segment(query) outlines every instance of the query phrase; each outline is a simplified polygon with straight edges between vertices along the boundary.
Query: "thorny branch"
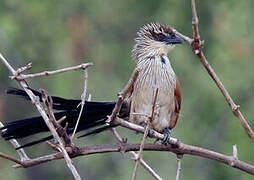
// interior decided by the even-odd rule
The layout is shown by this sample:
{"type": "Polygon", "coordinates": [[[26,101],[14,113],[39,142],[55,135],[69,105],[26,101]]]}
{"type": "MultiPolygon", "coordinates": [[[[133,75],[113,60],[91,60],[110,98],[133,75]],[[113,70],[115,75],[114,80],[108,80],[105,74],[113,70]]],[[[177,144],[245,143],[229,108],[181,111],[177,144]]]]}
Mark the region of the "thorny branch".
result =
{"type": "Polygon", "coordinates": [[[179,180],[180,179],[181,167],[183,155],[182,154],[178,154],[177,157],[177,169],[176,180],[179,180]]]}
{"type": "Polygon", "coordinates": [[[88,74],[87,69],[84,69],[84,85],[83,92],[81,96],[81,103],[77,106],[81,106],[80,111],[75,127],[72,135],[71,137],[72,141],[74,137],[77,129],[78,127],[79,122],[84,108],[86,97],[87,88],[88,74]]]}
{"type": "Polygon", "coordinates": [[[245,130],[249,137],[252,141],[254,144],[254,133],[242,114],[239,109],[239,106],[235,104],[233,100],[224,86],[220,80],[217,76],[215,72],[208,62],[204,54],[202,49],[203,43],[200,39],[200,37],[198,27],[198,18],[196,9],[195,0],[192,0],[191,2],[192,6],[193,22],[192,21],[193,29],[193,38],[194,40],[191,45],[193,48],[194,53],[198,56],[201,62],[205,67],[208,72],[219,88],[226,99],[234,114],[239,120],[241,124],[245,130]]]}
{"type": "MultiPolygon", "coordinates": [[[[162,178],[147,164],[141,157],[140,159],[140,163],[153,177],[157,180],[162,180],[162,178]]],[[[115,136],[119,143],[126,143],[126,140],[122,138],[116,130],[117,129],[113,128],[111,130],[114,136],[115,136]]],[[[134,160],[136,160],[138,156],[138,154],[133,151],[130,151],[130,153],[132,156],[134,160]]]]}
{"type": "Polygon", "coordinates": [[[153,101],[153,103],[151,117],[148,117],[148,119],[145,129],[143,137],[140,148],[138,154],[136,161],[136,162],[132,178],[132,180],[136,180],[137,170],[138,170],[138,166],[142,157],[142,154],[145,143],[148,133],[151,128],[151,124],[154,119],[155,112],[155,108],[158,94],[158,89],[157,87],[153,101]]]}
{"type": "MultiPolygon", "coordinates": [[[[0,54],[1,61],[3,62],[15,77],[15,78],[24,89],[30,98],[32,102],[36,107],[39,112],[43,118],[46,124],[50,130],[55,139],[57,140],[60,146],[60,148],[63,154],[66,161],[67,165],[70,169],[72,172],[75,179],[79,180],[81,179],[80,176],[73,165],[71,164],[71,160],[68,155],[62,143],[60,138],[57,133],[53,125],[50,121],[49,118],[43,108],[37,96],[36,97],[30,89],[29,89],[28,85],[25,80],[21,78],[20,80],[19,76],[22,74],[19,74],[20,72],[15,71],[5,58],[0,54]]],[[[26,68],[21,68],[23,73],[26,68]]]]}
{"type": "MultiPolygon", "coordinates": [[[[72,173],[76,180],[81,180],[81,178],[75,167],[64,146],[61,139],[60,138],[57,132],[58,123],[57,122],[54,115],[53,108],[52,109],[53,105],[52,98],[50,102],[49,99],[44,90],[42,90],[42,97],[43,101],[46,106],[49,116],[49,118],[48,119],[44,119],[54,138],[57,141],[59,150],[63,153],[63,156],[65,160],[67,165],[72,172],[72,173]]],[[[69,140],[68,142],[70,143],[69,140]]],[[[38,101],[37,103],[39,103],[38,101]]]]}
{"type": "Polygon", "coordinates": [[[201,41],[198,26],[198,20],[195,2],[195,0],[191,0],[192,11],[193,15],[192,21],[193,31],[193,39],[190,38],[184,35],[172,28],[171,29],[174,33],[183,39],[191,45],[193,50],[194,54],[198,56],[201,62],[204,66],[206,69],[208,73],[212,78],[218,87],[225,98],[235,116],[237,117],[248,136],[254,144],[254,133],[250,126],[244,117],[239,109],[240,106],[235,104],[233,100],[215,72],[207,60],[203,52],[202,48],[204,44],[204,41],[201,41]]]}
{"type": "Polygon", "coordinates": [[[31,78],[46,76],[54,75],[70,71],[83,69],[84,70],[88,68],[88,67],[93,65],[92,63],[88,63],[82,64],[75,66],[65,68],[52,71],[46,71],[38,73],[30,74],[20,74],[26,70],[31,69],[31,63],[30,63],[26,66],[25,66],[19,70],[18,68],[17,72],[19,72],[12,75],[14,76],[9,76],[13,79],[17,78],[17,80],[23,80],[31,78]]]}
{"type": "MultiPolygon", "coordinates": [[[[160,151],[171,152],[177,154],[187,154],[206,158],[218,161],[231,167],[239,169],[248,173],[254,175],[254,166],[242,161],[233,158],[233,156],[223,155],[223,154],[206,149],[186,144],[179,142],[178,146],[173,145],[169,144],[170,145],[156,144],[145,144],[144,151],[160,151]]],[[[74,158],[75,157],[101,153],[117,152],[121,152],[138,151],[140,148],[140,144],[121,144],[108,144],[97,146],[92,146],[81,148],[77,152],[73,152],[68,149],[68,154],[69,152],[70,157],[74,158]]],[[[14,167],[19,168],[30,167],[54,160],[61,159],[63,158],[63,154],[59,152],[53,154],[33,159],[28,160],[23,162],[23,165],[17,165],[14,167]]]]}
{"type": "Polygon", "coordinates": [[[139,69],[137,67],[133,72],[127,84],[123,90],[119,93],[118,94],[118,99],[114,108],[111,115],[108,118],[107,122],[108,124],[113,123],[115,123],[115,121],[120,110],[125,97],[126,97],[126,95],[130,92],[133,87],[134,84],[137,79],[139,73],[139,69]]]}

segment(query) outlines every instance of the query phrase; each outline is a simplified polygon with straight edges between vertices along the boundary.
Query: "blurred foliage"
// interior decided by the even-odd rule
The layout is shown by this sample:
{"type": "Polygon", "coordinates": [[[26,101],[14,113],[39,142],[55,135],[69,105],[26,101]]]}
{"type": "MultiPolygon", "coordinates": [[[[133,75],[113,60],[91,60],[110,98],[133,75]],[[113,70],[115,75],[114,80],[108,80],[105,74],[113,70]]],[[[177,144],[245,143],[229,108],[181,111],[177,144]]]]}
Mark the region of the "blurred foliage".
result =
{"type": "MultiPolygon", "coordinates": [[[[86,62],[93,62],[94,66],[89,69],[88,92],[92,94],[92,99],[100,101],[115,100],[117,94],[125,85],[135,65],[131,57],[131,51],[137,31],[142,25],[152,22],[158,22],[173,26],[186,35],[192,36],[190,2],[171,0],[152,1],[140,0],[119,1],[109,0],[86,1],[50,0],[39,1],[31,0],[7,0],[0,3],[0,50],[16,68],[32,62],[33,66],[32,72],[62,68],[86,62]]],[[[172,135],[186,143],[207,148],[230,155],[232,151],[232,145],[237,143],[240,159],[254,164],[254,151],[253,144],[249,139],[238,121],[233,115],[224,98],[199,61],[193,54],[188,44],[182,44],[169,54],[173,65],[182,85],[183,102],[180,120],[172,135]]],[[[197,0],[197,8],[200,21],[200,30],[202,38],[206,41],[204,50],[207,58],[237,104],[241,104],[241,110],[250,124],[254,129],[254,92],[253,58],[254,38],[253,34],[254,30],[254,0],[234,1],[223,0],[207,1],[197,0]]],[[[130,179],[135,163],[119,153],[108,154],[85,156],[74,160],[82,177],[89,179],[130,179]]],[[[250,175],[211,160],[185,155],[183,161],[181,179],[209,180],[222,179],[234,179],[243,180],[254,179],[250,175]]],[[[63,160],[55,161],[32,168],[15,170],[11,167],[12,163],[1,158],[0,163],[1,179],[38,179],[73,179],[63,160]]],[[[38,114],[30,103],[5,94],[5,89],[11,86],[17,87],[17,83],[12,81],[8,78],[10,74],[4,65],[0,65],[0,118],[4,123],[38,114]]],[[[82,73],[77,71],[55,76],[28,80],[32,88],[45,88],[50,94],[73,98],[79,98],[83,87],[82,73]]],[[[175,154],[160,152],[144,152],[144,158],[164,179],[174,179],[177,165],[175,154]]],[[[95,145],[116,142],[109,131],[104,134],[77,140],[78,145],[95,145]]],[[[34,157],[52,152],[44,143],[27,149],[29,156],[34,157]]],[[[130,143],[140,142],[141,136],[120,127],[121,134],[128,137],[130,143]]],[[[13,156],[17,156],[11,145],[1,140],[1,151],[13,156]]],[[[146,171],[140,168],[137,179],[153,179],[146,171]]]]}

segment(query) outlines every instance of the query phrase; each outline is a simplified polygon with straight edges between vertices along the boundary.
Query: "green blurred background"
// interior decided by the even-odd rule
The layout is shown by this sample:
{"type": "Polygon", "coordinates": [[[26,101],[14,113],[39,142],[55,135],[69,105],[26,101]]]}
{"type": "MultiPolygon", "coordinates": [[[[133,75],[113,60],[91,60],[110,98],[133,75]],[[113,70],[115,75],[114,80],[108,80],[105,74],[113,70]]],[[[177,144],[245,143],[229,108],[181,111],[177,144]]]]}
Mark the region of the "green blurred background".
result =
{"type": "MultiPolygon", "coordinates": [[[[89,68],[88,91],[92,96],[92,100],[103,101],[115,100],[117,93],[123,88],[134,68],[135,64],[131,57],[131,50],[133,46],[137,30],[146,23],[155,22],[171,25],[184,34],[192,36],[190,1],[164,0],[159,1],[135,0],[124,1],[106,0],[78,0],[74,1],[64,0],[46,0],[42,1],[28,0],[7,0],[0,3],[0,51],[16,69],[32,61],[33,65],[32,72],[62,68],[80,64],[86,62],[93,62],[94,66],[89,68]]],[[[234,116],[224,98],[200,62],[193,54],[188,44],[183,44],[170,53],[174,69],[177,74],[182,85],[182,96],[183,100],[180,120],[173,132],[173,136],[185,143],[206,148],[230,155],[232,151],[233,144],[237,144],[240,159],[250,163],[254,165],[254,147],[238,121],[234,116]]],[[[212,1],[197,0],[197,6],[200,23],[200,30],[202,38],[206,42],[204,51],[209,61],[237,104],[241,105],[241,111],[254,129],[254,76],[253,71],[254,63],[253,59],[254,53],[254,0],[216,0],[212,1]]],[[[86,179],[131,179],[135,161],[128,159],[129,155],[123,156],[119,153],[108,153],[81,157],[74,159],[75,164],[82,177],[86,179]]],[[[243,180],[254,179],[251,175],[211,160],[185,155],[183,161],[181,179],[209,180],[220,179],[234,179],[243,180]]],[[[61,179],[72,179],[72,175],[62,159],[27,169],[12,169],[13,163],[0,158],[0,169],[1,179],[24,179],[28,180],[61,179]]],[[[21,99],[6,95],[5,90],[9,87],[19,87],[17,83],[7,78],[10,74],[5,66],[0,63],[0,118],[2,122],[8,122],[38,114],[30,102],[25,102],[21,99]]],[[[83,87],[83,75],[80,71],[76,71],[54,76],[28,80],[29,85],[34,88],[44,88],[52,95],[57,95],[70,98],[79,98],[83,87]]],[[[163,179],[174,179],[176,174],[176,158],[174,154],[162,152],[144,152],[144,158],[163,179]]],[[[81,146],[112,143],[116,142],[109,131],[102,134],[77,140],[76,143],[81,146]]],[[[30,157],[35,157],[53,152],[44,144],[25,149],[30,157]]],[[[117,128],[122,136],[127,136],[130,143],[139,143],[143,136],[122,128],[117,128]]],[[[18,157],[11,144],[0,139],[0,151],[12,156],[18,157]]],[[[138,179],[153,179],[144,169],[140,168],[138,174],[138,179]]]]}

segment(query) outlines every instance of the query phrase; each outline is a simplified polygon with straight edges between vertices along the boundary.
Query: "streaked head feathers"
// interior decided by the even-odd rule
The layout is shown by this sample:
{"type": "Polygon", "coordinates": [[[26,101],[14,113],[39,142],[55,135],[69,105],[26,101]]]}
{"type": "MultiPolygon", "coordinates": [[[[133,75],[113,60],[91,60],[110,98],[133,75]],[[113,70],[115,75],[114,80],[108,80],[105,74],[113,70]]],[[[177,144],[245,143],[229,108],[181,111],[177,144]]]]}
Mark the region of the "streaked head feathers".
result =
{"type": "Polygon", "coordinates": [[[153,23],[145,25],[137,32],[138,37],[135,39],[136,43],[132,51],[133,56],[136,61],[139,61],[141,57],[143,59],[147,57],[165,55],[174,47],[174,44],[177,44],[182,43],[182,40],[173,33],[170,27],[167,27],[161,24],[157,23],[153,23]]]}

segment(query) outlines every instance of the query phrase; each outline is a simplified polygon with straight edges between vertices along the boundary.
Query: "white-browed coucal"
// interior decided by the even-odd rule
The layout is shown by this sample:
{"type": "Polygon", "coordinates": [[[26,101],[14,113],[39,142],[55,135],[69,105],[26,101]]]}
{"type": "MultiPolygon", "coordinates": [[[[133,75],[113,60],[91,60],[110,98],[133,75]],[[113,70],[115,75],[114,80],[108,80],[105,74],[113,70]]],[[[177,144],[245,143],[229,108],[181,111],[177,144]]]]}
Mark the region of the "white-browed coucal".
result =
{"type": "MultiPolygon", "coordinates": [[[[175,127],[178,119],[181,106],[181,94],[179,82],[171,65],[171,59],[167,57],[168,52],[172,50],[176,44],[182,43],[182,40],[173,33],[170,27],[167,27],[158,23],[152,23],[144,26],[138,31],[136,41],[132,53],[139,69],[139,75],[128,97],[122,106],[119,116],[131,122],[143,125],[148,121],[147,117],[151,116],[154,96],[158,88],[157,100],[155,106],[155,115],[153,120],[151,123],[151,128],[166,135],[163,143],[167,143],[170,137],[171,129],[175,127]]],[[[86,102],[80,121],[77,132],[90,129],[87,133],[81,136],[99,133],[115,126],[114,124],[106,125],[107,116],[111,114],[116,102],[86,102]]],[[[8,123],[2,128],[2,136],[5,140],[22,138],[42,132],[49,131],[42,117],[34,117],[26,119],[20,120],[8,123]]],[[[57,120],[66,115],[66,120],[61,124],[63,128],[68,121],[67,133],[71,134],[73,131],[79,114],[80,108],[77,107],[81,100],[73,100],[52,96],[53,104],[53,108],[58,111],[54,113],[57,120]]],[[[23,90],[15,89],[10,89],[6,93],[22,96],[27,99],[29,99],[28,95],[23,90]]],[[[24,145],[23,147],[29,146],[51,139],[52,135],[24,145]]],[[[41,98],[41,93],[37,91],[33,90],[35,94],[41,98]]]]}

